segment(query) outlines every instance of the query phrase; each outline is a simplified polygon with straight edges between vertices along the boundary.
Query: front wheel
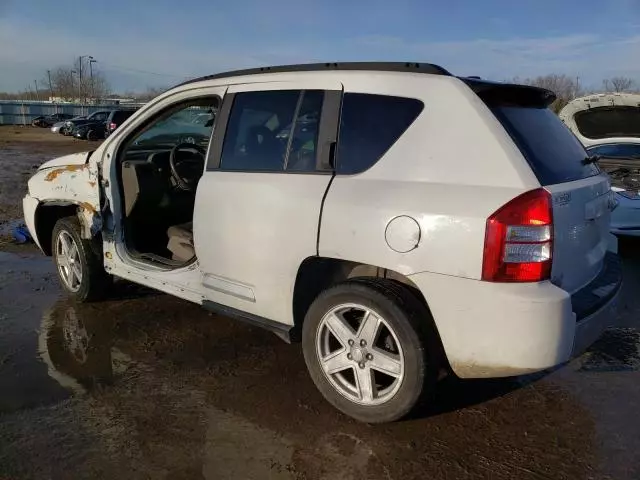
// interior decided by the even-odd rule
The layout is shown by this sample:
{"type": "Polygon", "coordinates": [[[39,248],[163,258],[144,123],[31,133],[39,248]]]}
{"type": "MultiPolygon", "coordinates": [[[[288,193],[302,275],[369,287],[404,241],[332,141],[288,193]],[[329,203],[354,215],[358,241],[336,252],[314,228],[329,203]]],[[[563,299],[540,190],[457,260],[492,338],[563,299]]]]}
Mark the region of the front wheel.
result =
{"type": "Polygon", "coordinates": [[[79,221],[76,217],[67,217],[59,220],[55,225],[52,236],[52,251],[60,282],[66,292],[76,300],[82,302],[94,301],[104,296],[111,282],[111,276],[106,273],[103,266],[100,246],[94,241],[82,239],[79,221]]]}
{"type": "Polygon", "coordinates": [[[314,302],[308,312],[303,325],[303,350],[306,364],[316,386],[329,402],[344,413],[358,420],[370,423],[381,423],[400,419],[412,410],[425,393],[433,392],[438,371],[437,365],[427,344],[431,320],[427,308],[403,285],[389,280],[375,279],[355,279],[335,286],[322,293],[314,302]]]}

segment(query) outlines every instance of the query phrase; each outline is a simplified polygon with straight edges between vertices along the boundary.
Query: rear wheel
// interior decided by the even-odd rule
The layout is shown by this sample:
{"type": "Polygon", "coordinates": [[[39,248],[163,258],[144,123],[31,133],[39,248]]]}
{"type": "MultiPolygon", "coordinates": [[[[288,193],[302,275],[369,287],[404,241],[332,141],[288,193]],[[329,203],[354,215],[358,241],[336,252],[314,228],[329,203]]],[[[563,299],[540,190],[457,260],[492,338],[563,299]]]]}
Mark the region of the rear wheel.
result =
{"type": "Polygon", "coordinates": [[[87,137],[86,135],[87,140],[91,141],[95,141],[98,140],[98,135],[96,131],[91,129],[87,132],[87,137]]]}
{"type": "Polygon", "coordinates": [[[313,303],[303,325],[303,348],[306,363],[313,381],[327,400],[344,413],[358,420],[370,423],[379,423],[397,420],[411,411],[425,393],[433,392],[438,368],[427,345],[430,317],[427,309],[410,291],[400,284],[386,279],[356,279],[335,286],[322,293],[313,303]]]}
{"type": "Polygon", "coordinates": [[[111,283],[111,276],[105,272],[102,262],[101,247],[95,240],[91,241],[82,238],[79,220],[75,217],[68,217],[58,220],[53,230],[52,239],[52,251],[60,282],[67,293],[79,302],[93,301],[104,297],[111,283]]]}

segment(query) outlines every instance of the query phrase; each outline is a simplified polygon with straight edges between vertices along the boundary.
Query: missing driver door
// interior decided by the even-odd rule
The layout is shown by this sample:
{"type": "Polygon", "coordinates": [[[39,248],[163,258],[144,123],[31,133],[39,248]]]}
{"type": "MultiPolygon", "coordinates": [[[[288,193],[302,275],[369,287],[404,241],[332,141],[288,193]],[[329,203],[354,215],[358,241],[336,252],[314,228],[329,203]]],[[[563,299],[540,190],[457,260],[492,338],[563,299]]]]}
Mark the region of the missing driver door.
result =
{"type": "MultiPolygon", "coordinates": [[[[157,98],[138,112],[106,141],[102,157],[105,194],[108,202],[110,221],[104,234],[105,265],[112,274],[200,303],[202,299],[202,287],[195,253],[189,258],[188,249],[181,249],[178,255],[169,248],[171,228],[177,225],[183,226],[192,224],[197,184],[203,172],[208,147],[215,128],[215,120],[227,87],[208,87],[185,90],[157,98]],[[190,168],[175,168],[178,163],[189,164],[190,168]],[[199,169],[194,166],[199,157],[200,161],[199,169]]],[[[193,245],[192,235],[188,230],[183,243],[193,245]]]]}

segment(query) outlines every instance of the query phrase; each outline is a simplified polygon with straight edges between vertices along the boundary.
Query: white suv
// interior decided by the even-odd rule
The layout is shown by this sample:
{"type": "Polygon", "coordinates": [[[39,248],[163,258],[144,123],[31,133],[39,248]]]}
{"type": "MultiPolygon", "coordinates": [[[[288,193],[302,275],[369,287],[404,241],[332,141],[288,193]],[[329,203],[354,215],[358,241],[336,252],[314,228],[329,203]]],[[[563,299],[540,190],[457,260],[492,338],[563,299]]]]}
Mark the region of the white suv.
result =
{"type": "Polygon", "coordinates": [[[30,180],[24,203],[25,218],[33,237],[46,254],[53,255],[63,287],[79,300],[92,300],[104,295],[113,276],[140,283],[272,330],[288,340],[301,338],[305,360],[313,380],[326,399],[346,414],[368,423],[400,419],[432,390],[443,371],[467,378],[511,376],[542,370],[562,363],[596,339],[614,317],[614,306],[621,283],[621,272],[608,229],[611,204],[609,182],[596,165],[585,162],[585,149],[546,106],[554,99],[552,92],[536,88],[457,77],[431,64],[347,63],[264,68],[221,74],[190,81],[160,95],[131,117],[94,152],[65,156],[44,164],[30,180]]]}

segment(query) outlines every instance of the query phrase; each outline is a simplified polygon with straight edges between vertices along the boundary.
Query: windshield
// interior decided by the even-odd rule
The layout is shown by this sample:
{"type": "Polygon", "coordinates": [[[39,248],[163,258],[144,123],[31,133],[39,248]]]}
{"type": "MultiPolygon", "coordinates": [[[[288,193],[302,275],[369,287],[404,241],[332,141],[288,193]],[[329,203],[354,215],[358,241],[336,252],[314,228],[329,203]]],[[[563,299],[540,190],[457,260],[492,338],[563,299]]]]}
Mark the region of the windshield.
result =
{"type": "Polygon", "coordinates": [[[556,114],[547,108],[522,107],[518,106],[496,106],[491,109],[512,138],[523,154],[542,185],[550,185],[578,180],[599,174],[600,170],[595,164],[583,165],[583,161],[588,155],[582,145],[570,131],[559,119],[556,114]]]}

